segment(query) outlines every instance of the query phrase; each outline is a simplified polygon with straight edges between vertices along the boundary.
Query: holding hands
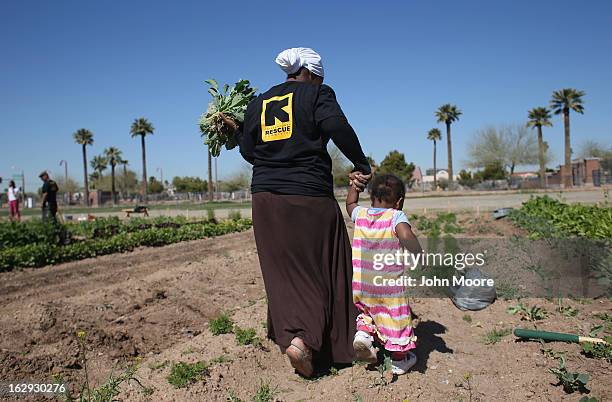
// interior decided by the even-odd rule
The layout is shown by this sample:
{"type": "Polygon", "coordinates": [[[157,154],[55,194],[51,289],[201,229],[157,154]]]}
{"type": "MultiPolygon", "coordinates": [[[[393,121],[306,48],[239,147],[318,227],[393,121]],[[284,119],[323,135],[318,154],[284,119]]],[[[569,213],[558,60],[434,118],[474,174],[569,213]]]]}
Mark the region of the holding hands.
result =
{"type": "Polygon", "coordinates": [[[355,171],[348,175],[349,179],[349,185],[358,192],[362,192],[372,177],[371,173],[366,175],[359,171],[355,171]]]}

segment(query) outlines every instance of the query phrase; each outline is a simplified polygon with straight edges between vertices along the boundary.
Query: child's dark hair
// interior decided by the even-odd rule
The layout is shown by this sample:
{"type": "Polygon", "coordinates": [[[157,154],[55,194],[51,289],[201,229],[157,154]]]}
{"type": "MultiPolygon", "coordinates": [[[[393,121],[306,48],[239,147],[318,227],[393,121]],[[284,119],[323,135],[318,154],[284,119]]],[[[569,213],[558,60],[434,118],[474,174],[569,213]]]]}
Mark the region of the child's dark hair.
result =
{"type": "Polygon", "coordinates": [[[370,193],[372,200],[376,199],[390,204],[394,204],[400,199],[404,197],[406,190],[405,185],[401,179],[394,175],[390,174],[380,174],[375,176],[372,182],[370,193]]]}

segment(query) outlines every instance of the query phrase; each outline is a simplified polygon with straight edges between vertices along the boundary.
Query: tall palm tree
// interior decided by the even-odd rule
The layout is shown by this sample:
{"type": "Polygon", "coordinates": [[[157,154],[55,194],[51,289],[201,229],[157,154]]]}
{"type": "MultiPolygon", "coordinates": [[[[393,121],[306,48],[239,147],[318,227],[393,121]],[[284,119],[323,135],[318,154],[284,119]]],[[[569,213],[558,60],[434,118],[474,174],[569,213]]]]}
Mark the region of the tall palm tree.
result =
{"type": "Polygon", "coordinates": [[[565,137],[565,159],[564,176],[563,178],[565,187],[571,187],[573,183],[571,168],[571,152],[570,129],[570,109],[583,115],[584,109],[582,97],[586,95],[584,91],[577,90],[572,88],[566,88],[556,91],[554,91],[550,103],[551,108],[556,115],[563,114],[564,119],[565,137]]]}
{"type": "Polygon", "coordinates": [[[90,162],[90,164],[93,170],[94,170],[94,174],[92,174],[92,178],[96,181],[97,181],[103,177],[103,171],[107,169],[108,163],[108,161],[105,156],[101,155],[97,155],[99,156],[94,156],[90,162]]]}
{"type": "Polygon", "coordinates": [[[150,122],[145,118],[139,118],[135,119],[131,126],[130,133],[132,137],[141,136],[142,167],[142,176],[141,191],[144,203],[148,202],[147,201],[147,184],[146,161],[145,136],[149,134],[153,134],[154,128],[150,122]]]}
{"type": "Polygon", "coordinates": [[[448,173],[449,177],[448,181],[449,189],[453,189],[453,175],[452,152],[451,130],[451,126],[455,121],[459,120],[459,117],[462,113],[456,105],[444,104],[438,108],[435,114],[438,123],[445,123],[446,127],[447,135],[447,142],[448,164],[448,173]]]}
{"type": "Polygon", "coordinates": [[[428,131],[427,139],[433,141],[433,158],[434,180],[434,190],[437,190],[437,171],[436,154],[437,148],[436,143],[441,140],[441,133],[439,129],[438,128],[434,128],[428,131]]]}
{"type": "Polygon", "coordinates": [[[84,190],[85,194],[86,206],[90,206],[89,195],[89,188],[87,166],[87,158],[86,147],[93,144],[93,133],[87,129],[81,128],[74,133],[73,137],[76,143],[82,145],[83,164],[84,172],[84,190]]]}
{"type": "Polygon", "coordinates": [[[113,206],[115,205],[117,201],[116,197],[115,174],[115,170],[116,166],[120,163],[121,159],[122,153],[118,148],[114,147],[109,147],[104,150],[104,153],[107,160],[111,167],[111,194],[113,206]]]}
{"type": "Polygon", "coordinates": [[[529,120],[527,124],[528,127],[537,128],[540,172],[540,187],[545,189],[546,183],[545,156],[546,150],[545,145],[543,140],[542,127],[545,126],[549,127],[552,126],[551,120],[551,113],[546,107],[537,107],[528,111],[528,116],[529,120]]]}

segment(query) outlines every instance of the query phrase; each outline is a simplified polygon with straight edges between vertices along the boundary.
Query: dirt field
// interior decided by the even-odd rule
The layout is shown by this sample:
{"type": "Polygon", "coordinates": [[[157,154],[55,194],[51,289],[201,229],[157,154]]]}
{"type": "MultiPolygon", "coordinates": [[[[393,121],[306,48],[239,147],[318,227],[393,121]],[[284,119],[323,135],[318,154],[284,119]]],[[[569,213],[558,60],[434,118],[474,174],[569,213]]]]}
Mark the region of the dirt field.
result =
{"type": "MultiPolygon", "coordinates": [[[[77,331],[86,331],[89,374],[95,383],[106,379],[113,369],[142,358],[137,375],[143,385],[153,390],[147,396],[135,382],[123,387],[120,399],[132,401],[224,401],[231,393],[244,400],[250,400],[262,383],[269,383],[277,392],[277,400],[375,401],[430,400],[494,401],[499,400],[579,400],[579,393],[566,395],[547,368],[559,366],[557,360],[544,356],[538,342],[516,342],[511,334],[494,345],[486,345],[482,336],[493,328],[531,327],[528,323],[506,313],[507,307],[515,302],[499,300],[484,311],[466,313],[456,309],[449,299],[414,299],[413,307],[420,317],[417,354],[419,361],[413,372],[378,386],[379,372],[358,363],[313,380],[305,380],[294,374],[284,357],[271,342],[264,340],[262,347],[238,346],[233,334],[213,336],[208,329],[208,320],[227,310],[241,328],[253,327],[263,339],[265,332],[266,302],[253,235],[251,230],[244,233],[109,256],[51,267],[0,274],[0,376],[2,380],[28,380],[32,382],[49,382],[54,374],[61,374],[72,389],[76,389],[85,376],[78,355],[77,331]],[[208,376],[186,388],[176,389],[166,381],[172,364],[178,362],[210,361],[221,356],[223,360],[211,366],[208,376]]],[[[552,315],[537,324],[539,329],[583,333],[601,322],[594,314],[612,311],[612,301],[565,301],[581,311],[576,317],[567,317],[555,312],[554,302],[529,299],[526,303],[544,306],[552,315]]],[[[612,373],[608,362],[583,357],[577,344],[551,343],[545,347],[566,352],[568,370],[590,373],[590,394],[601,400],[612,400],[612,373]]],[[[518,232],[507,223],[485,221],[486,225],[472,224],[468,230],[480,235],[505,236],[518,232]]]]}

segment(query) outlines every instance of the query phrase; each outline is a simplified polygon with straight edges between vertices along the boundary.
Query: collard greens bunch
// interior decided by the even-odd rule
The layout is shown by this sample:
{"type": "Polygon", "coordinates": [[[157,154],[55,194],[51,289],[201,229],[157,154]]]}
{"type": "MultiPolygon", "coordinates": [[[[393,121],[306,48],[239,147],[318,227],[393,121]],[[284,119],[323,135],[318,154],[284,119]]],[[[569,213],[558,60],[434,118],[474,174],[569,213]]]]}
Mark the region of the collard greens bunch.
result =
{"type": "Polygon", "coordinates": [[[255,98],[256,89],[251,87],[249,80],[240,80],[234,84],[231,88],[225,83],[221,92],[217,83],[214,79],[204,81],[210,85],[208,91],[213,97],[212,101],[209,103],[207,111],[199,118],[199,125],[205,144],[209,146],[212,155],[216,157],[220,154],[222,145],[229,150],[237,146],[234,136],[220,117],[220,113],[224,114],[240,124],[244,121],[244,117],[248,103],[255,98]]]}

